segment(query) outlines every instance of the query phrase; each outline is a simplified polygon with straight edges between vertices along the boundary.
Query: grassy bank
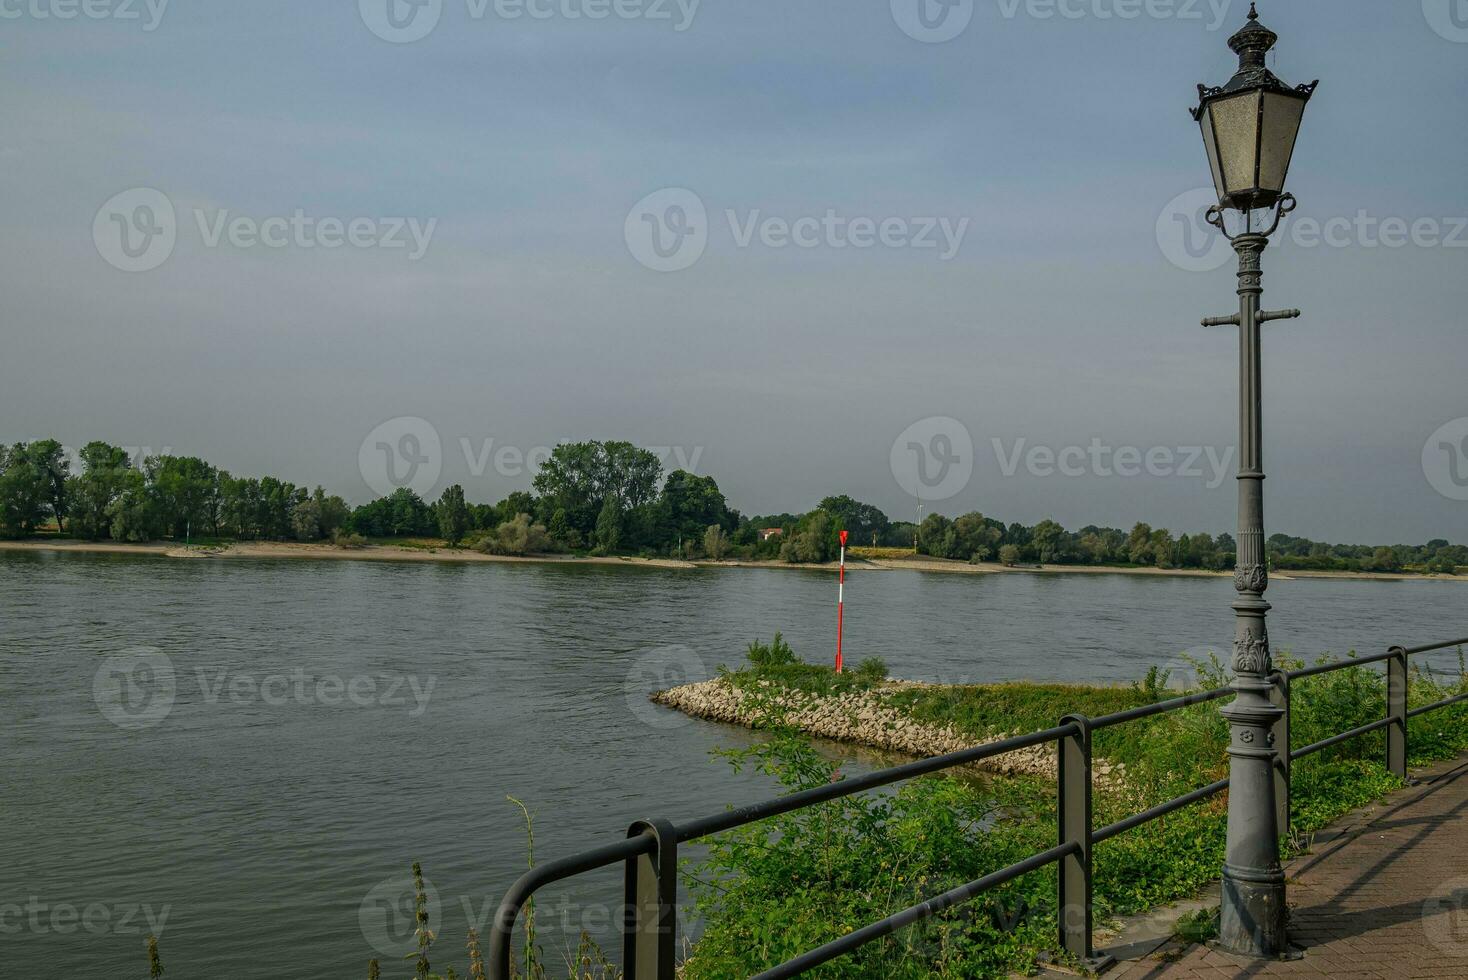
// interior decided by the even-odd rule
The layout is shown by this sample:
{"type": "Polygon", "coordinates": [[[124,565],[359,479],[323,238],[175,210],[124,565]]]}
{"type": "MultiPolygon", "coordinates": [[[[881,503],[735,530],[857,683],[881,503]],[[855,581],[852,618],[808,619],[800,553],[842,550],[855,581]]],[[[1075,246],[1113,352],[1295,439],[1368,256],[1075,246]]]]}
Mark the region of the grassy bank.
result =
{"type": "MultiPolygon", "coordinates": [[[[842,800],[762,822],[712,839],[708,858],[685,872],[707,929],[684,970],[690,980],[752,974],[901,909],[1054,846],[1054,785],[1048,777],[1006,776],[982,782],[946,777],[919,778],[889,793],[842,800]]],[[[728,754],[732,765],[762,769],[792,791],[840,779],[839,766],[822,758],[784,718],[783,695],[832,699],[868,692],[920,723],[959,730],[977,744],[1002,734],[1047,728],[1071,711],[1099,715],[1176,695],[1156,671],[1127,688],[1035,684],[911,687],[880,680],[876,671],[843,675],[756,647],[750,667],[723,674],[722,683],[760,693],[772,738],[755,748],[728,754]]],[[[1039,871],[816,971],[827,977],[996,977],[1029,969],[1056,944],[1055,871],[1039,871]]],[[[1194,893],[1216,878],[1223,859],[1226,796],[1219,796],[1099,845],[1095,856],[1096,906],[1100,919],[1131,915],[1194,893]]],[[[1125,778],[1097,787],[1094,819],[1102,826],[1226,775],[1227,729],[1214,702],[1097,733],[1094,754],[1124,766],[1125,778]]],[[[1288,856],[1306,849],[1314,830],[1400,785],[1380,764],[1385,747],[1379,732],[1300,761],[1293,773],[1292,833],[1281,845],[1288,856]]],[[[1300,682],[1293,693],[1293,738],[1297,747],[1384,715],[1383,684],[1374,668],[1352,668],[1300,682]]],[[[1468,708],[1457,706],[1411,722],[1412,765],[1452,757],[1468,748],[1468,708]]],[[[1461,673],[1450,678],[1413,677],[1414,706],[1468,689],[1461,673]]],[[[1200,683],[1209,688],[1225,681],[1217,664],[1201,664],[1200,683]]]]}

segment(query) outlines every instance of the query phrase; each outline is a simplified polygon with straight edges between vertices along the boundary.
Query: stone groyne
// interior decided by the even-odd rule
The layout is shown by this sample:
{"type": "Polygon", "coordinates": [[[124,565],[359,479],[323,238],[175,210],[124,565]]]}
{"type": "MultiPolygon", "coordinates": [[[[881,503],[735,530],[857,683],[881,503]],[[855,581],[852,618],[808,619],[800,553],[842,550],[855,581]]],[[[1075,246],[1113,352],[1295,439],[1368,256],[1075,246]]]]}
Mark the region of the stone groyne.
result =
{"type": "MultiPolygon", "coordinates": [[[[879,689],[825,696],[783,688],[761,681],[757,689],[742,688],[723,677],[657,692],[650,697],[653,702],[699,718],[757,728],[772,710],[780,712],[788,723],[809,735],[923,758],[956,752],[1007,737],[1003,732],[979,738],[952,729],[918,721],[884,701],[884,693],[920,685],[897,681],[879,689]]],[[[1053,743],[1017,750],[976,763],[974,767],[997,774],[1055,777],[1057,773],[1057,751],[1053,743]]],[[[1124,766],[1097,759],[1093,762],[1094,782],[1099,785],[1119,784],[1124,777],[1124,766]]]]}

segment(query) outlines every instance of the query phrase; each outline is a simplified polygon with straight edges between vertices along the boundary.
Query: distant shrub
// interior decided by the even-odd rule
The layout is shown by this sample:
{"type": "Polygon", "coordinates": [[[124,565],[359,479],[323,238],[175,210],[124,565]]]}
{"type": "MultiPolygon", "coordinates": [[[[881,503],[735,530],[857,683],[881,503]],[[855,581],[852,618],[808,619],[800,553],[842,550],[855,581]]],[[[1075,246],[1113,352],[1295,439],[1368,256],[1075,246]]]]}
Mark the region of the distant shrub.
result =
{"type": "Polygon", "coordinates": [[[855,675],[859,680],[869,683],[879,683],[886,680],[888,676],[888,667],[883,659],[876,657],[870,657],[860,661],[855,670],[855,675]]]}
{"type": "Polygon", "coordinates": [[[530,515],[521,513],[512,520],[500,524],[493,533],[486,535],[475,544],[475,550],[488,554],[516,556],[550,552],[553,548],[552,541],[544,525],[532,523],[530,515]]]}
{"type": "Polygon", "coordinates": [[[747,657],[752,666],[758,669],[765,669],[796,664],[799,660],[780,632],[776,632],[771,643],[767,645],[756,640],[748,645],[747,657]]]}
{"type": "Polygon", "coordinates": [[[332,532],[331,540],[334,545],[341,548],[354,549],[365,547],[367,543],[366,538],[360,534],[338,529],[332,532]]]}

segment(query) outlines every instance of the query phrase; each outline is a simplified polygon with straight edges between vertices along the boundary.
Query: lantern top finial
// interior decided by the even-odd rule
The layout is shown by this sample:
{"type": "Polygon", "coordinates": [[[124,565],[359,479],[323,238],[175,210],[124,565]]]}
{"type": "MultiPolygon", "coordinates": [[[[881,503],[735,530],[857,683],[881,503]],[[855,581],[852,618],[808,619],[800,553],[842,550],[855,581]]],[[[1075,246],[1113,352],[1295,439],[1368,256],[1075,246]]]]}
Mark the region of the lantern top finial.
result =
{"type": "Polygon", "coordinates": [[[1279,78],[1267,67],[1266,56],[1279,39],[1277,34],[1259,22],[1256,5],[1251,4],[1248,23],[1228,40],[1229,47],[1239,56],[1239,69],[1225,85],[1214,87],[1199,85],[1200,106],[1192,111],[1195,119],[1200,119],[1207,103],[1212,99],[1246,90],[1260,90],[1289,93],[1308,99],[1318,82],[1297,86],[1291,86],[1279,78]]]}
{"type": "Polygon", "coordinates": [[[1260,23],[1256,7],[1251,4],[1248,21],[1244,27],[1230,38],[1228,42],[1231,49],[1240,56],[1240,68],[1263,67],[1266,54],[1278,40],[1278,35],[1260,23]]]}

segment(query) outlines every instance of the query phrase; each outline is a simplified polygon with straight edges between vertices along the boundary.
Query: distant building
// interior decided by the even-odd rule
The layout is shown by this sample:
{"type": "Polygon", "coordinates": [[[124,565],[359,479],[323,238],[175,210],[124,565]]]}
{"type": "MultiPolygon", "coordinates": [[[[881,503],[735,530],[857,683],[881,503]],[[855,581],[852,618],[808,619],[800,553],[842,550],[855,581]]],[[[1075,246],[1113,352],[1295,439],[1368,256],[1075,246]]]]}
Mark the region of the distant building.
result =
{"type": "Polygon", "coordinates": [[[777,527],[765,528],[759,531],[759,536],[761,541],[766,541],[772,538],[782,536],[783,534],[783,528],[777,527]]]}

